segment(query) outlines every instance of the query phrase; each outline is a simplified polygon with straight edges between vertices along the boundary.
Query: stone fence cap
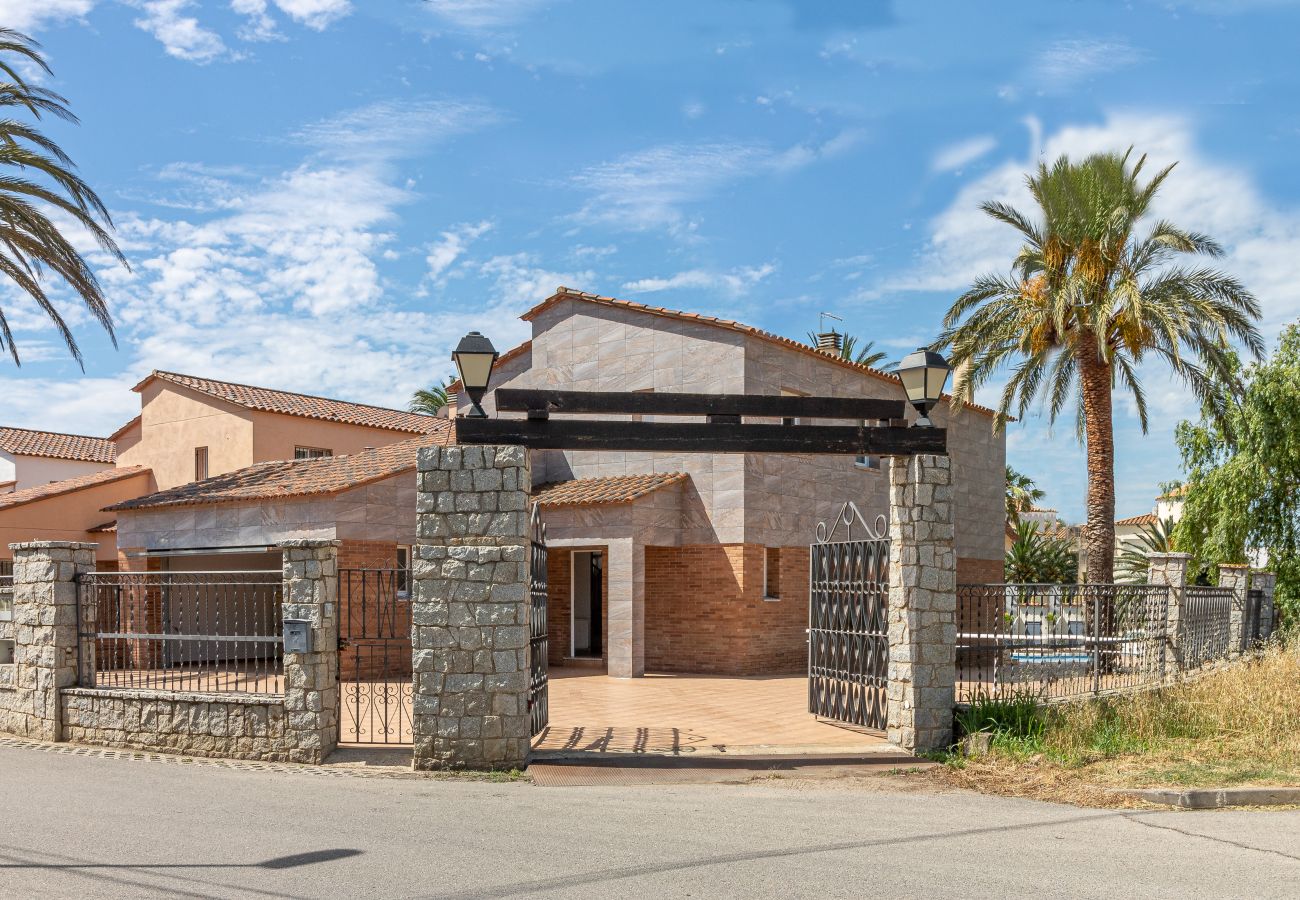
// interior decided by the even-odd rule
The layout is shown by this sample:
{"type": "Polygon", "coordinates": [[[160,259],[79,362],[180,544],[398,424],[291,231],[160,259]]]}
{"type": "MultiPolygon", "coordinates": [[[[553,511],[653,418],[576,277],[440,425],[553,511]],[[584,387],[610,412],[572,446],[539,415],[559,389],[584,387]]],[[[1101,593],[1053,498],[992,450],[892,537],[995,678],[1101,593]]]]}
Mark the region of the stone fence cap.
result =
{"type": "Polygon", "coordinates": [[[284,548],[309,548],[334,547],[341,546],[341,541],[337,539],[323,539],[303,538],[301,539],[291,539],[280,541],[277,546],[284,548]]]}
{"type": "Polygon", "coordinates": [[[8,544],[11,551],[28,550],[53,549],[92,550],[98,547],[98,543],[88,542],[54,541],[29,541],[8,544]]]}

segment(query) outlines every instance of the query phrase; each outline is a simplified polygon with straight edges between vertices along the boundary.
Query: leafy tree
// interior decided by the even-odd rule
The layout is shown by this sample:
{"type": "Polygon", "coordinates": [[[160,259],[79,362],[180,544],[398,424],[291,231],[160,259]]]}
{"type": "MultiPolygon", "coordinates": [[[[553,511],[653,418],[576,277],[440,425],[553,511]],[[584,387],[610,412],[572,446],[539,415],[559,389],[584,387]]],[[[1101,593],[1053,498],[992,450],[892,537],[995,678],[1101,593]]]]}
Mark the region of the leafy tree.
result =
{"type": "Polygon", "coordinates": [[[1175,432],[1187,477],[1183,514],[1174,533],[1179,546],[1210,564],[1248,562],[1247,548],[1267,551],[1269,568],[1278,573],[1277,600],[1287,622],[1300,623],[1300,325],[1300,321],[1284,328],[1276,351],[1269,360],[1246,368],[1242,374],[1244,389],[1238,396],[1232,389],[1238,382],[1236,370],[1204,407],[1199,422],[1182,421],[1175,432]]]}
{"type": "MultiPolygon", "coordinates": [[[[56,274],[82,301],[116,344],[110,312],[97,276],[70,240],[60,231],[50,214],[61,214],[92,236],[100,247],[125,266],[127,262],[110,234],[111,218],[100,198],[76,173],[71,157],[39,130],[11,116],[28,115],[39,121],[46,114],[76,123],[65,98],[48,89],[29,83],[17,70],[24,62],[52,75],[34,39],[10,29],[0,28],[0,119],[0,274],[30,296],[52,321],[73,357],[82,364],[82,353],[48,289],[46,272],[56,274]]],[[[16,365],[22,362],[5,312],[0,308],[0,352],[6,349],[16,365]]]]}
{"type": "MultiPolygon", "coordinates": [[[[896,368],[897,362],[885,362],[887,355],[884,351],[874,351],[874,341],[866,341],[859,350],[857,337],[845,333],[841,338],[841,346],[838,354],[840,358],[859,364],[879,368],[886,371],[896,368]]],[[[809,342],[815,347],[818,343],[818,335],[814,332],[808,332],[809,342]]]]}
{"type": "Polygon", "coordinates": [[[1137,584],[1146,582],[1149,569],[1149,554],[1173,552],[1178,548],[1174,539],[1175,521],[1171,516],[1146,525],[1134,539],[1125,543],[1116,563],[1117,580],[1123,583],[1137,584]]]}
{"type": "Polygon", "coordinates": [[[1009,583],[1043,584],[1052,583],[1068,584],[1076,582],[1078,575],[1077,555],[1069,541],[1040,533],[1037,522],[1020,522],[1015,525],[1017,537],[1007,552],[1004,561],[1004,578],[1009,583]]]}
{"type": "Polygon", "coordinates": [[[450,402],[449,388],[456,380],[452,377],[448,376],[439,384],[415,391],[408,405],[408,411],[429,415],[435,415],[450,402]]]}
{"type": "Polygon", "coordinates": [[[1153,358],[1163,362],[1200,398],[1210,398],[1217,382],[1232,378],[1230,339],[1240,341],[1251,353],[1259,354],[1263,345],[1254,323],[1260,312],[1255,298],[1236,280],[1213,268],[1174,265],[1180,255],[1220,256],[1223,250],[1211,238],[1160,219],[1139,233],[1151,203],[1173,167],[1166,167],[1144,183],[1139,179],[1147,158],[1132,161],[1129,153],[1101,153],[1073,163],[1066,155],[1026,177],[1037,208],[1033,217],[999,201],[982,204],[987,215],[1016,229],[1025,241],[1008,275],[981,276],[950,308],[937,347],[949,346],[958,403],[972,400],[975,390],[1008,365],[1012,368],[999,402],[995,428],[1044,399],[1052,423],[1070,402],[1076,406],[1076,431],[1085,444],[1088,475],[1086,541],[1089,581],[1109,582],[1113,577],[1115,492],[1112,395],[1117,386],[1132,394],[1143,428],[1147,426],[1146,398],[1138,376],[1138,365],[1153,358]]]}
{"type": "Polygon", "coordinates": [[[1031,510],[1045,495],[1044,491],[1036,487],[1035,483],[1030,477],[1019,472],[1007,464],[1005,493],[1006,511],[1006,521],[1014,526],[1020,522],[1020,514],[1031,510]]]}

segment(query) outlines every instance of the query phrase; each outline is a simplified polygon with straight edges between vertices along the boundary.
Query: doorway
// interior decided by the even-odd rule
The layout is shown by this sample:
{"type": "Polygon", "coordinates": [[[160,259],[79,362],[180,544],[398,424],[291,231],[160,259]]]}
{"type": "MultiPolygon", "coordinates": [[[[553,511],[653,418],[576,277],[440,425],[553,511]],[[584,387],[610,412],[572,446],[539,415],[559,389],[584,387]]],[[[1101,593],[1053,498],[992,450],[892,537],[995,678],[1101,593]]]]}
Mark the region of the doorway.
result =
{"type": "Polygon", "coordinates": [[[599,551],[582,551],[576,550],[572,552],[571,619],[571,657],[576,658],[598,659],[603,656],[603,634],[604,628],[602,618],[603,594],[603,553],[599,551]]]}

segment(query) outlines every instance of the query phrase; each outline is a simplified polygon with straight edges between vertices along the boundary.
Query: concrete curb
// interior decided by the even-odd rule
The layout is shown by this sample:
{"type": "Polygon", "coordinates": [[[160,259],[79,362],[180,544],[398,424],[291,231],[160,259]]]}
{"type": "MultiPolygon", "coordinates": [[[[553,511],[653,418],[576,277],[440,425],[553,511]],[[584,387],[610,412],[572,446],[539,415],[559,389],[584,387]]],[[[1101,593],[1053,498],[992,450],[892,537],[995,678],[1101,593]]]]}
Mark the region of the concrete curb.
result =
{"type": "Polygon", "coordinates": [[[1300,787],[1263,787],[1213,788],[1191,789],[1181,791],[1168,789],[1115,789],[1115,793],[1157,804],[1186,809],[1215,809],[1231,807],[1252,806],[1256,807],[1300,805],[1300,787]]]}

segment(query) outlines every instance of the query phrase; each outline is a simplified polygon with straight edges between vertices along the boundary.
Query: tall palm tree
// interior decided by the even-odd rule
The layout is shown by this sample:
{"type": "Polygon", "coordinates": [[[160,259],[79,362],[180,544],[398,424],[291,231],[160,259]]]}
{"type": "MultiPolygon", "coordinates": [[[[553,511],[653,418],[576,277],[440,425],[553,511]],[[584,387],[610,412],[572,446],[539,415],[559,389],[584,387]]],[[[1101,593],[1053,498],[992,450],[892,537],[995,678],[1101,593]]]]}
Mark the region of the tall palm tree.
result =
{"type": "MultiPolygon", "coordinates": [[[[100,283],[88,263],[50,217],[50,213],[62,213],[94,238],[100,247],[125,266],[127,262],[110,234],[111,216],[97,195],[75,172],[75,165],[59,146],[30,125],[10,117],[10,110],[40,119],[47,114],[76,123],[64,97],[25,80],[15,67],[24,62],[52,75],[34,39],[10,29],[0,28],[0,185],[0,273],[28,295],[48,314],[73,357],[82,364],[81,351],[49,293],[45,275],[47,270],[57,275],[85,304],[93,317],[103,326],[116,346],[112,321],[100,283]]],[[[7,349],[15,364],[22,364],[5,312],[0,308],[0,351],[7,349]]]]}
{"type": "Polygon", "coordinates": [[[971,400],[975,390],[1008,363],[1013,367],[1001,396],[995,428],[1044,397],[1052,422],[1070,401],[1076,403],[1076,431],[1085,444],[1088,475],[1086,545],[1089,580],[1105,582],[1113,578],[1115,498],[1112,395],[1117,386],[1131,393],[1144,431],[1148,428],[1145,395],[1138,374],[1139,365],[1153,358],[1164,363],[1201,399],[1211,399],[1216,377],[1233,382],[1231,340],[1237,340],[1258,357],[1263,343],[1254,323],[1259,315],[1259,303],[1236,279],[1207,266],[1188,267],[1175,264],[1182,255],[1221,256],[1221,247],[1209,237],[1159,219],[1139,233],[1152,201],[1174,166],[1161,170],[1143,184],[1139,177],[1147,158],[1130,161],[1131,152],[1096,154],[1076,163],[1064,156],[1026,178],[1037,208],[1034,218],[1002,202],[983,203],[986,214],[1017,229],[1025,242],[1008,276],[981,276],[950,308],[937,346],[949,346],[958,402],[971,400]]]}
{"type": "MultiPolygon", "coordinates": [[[[840,358],[862,365],[888,370],[897,366],[896,362],[885,363],[888,354],[883,351],[874,351],[874,341],[867,341],[858,349],[858,337],[844,333],[841,337],[841,344],[838,354],[840,358]]],[[[808,332],[809,341],[814,347],[818,345],[819,335],[814,332],[808,332]]]]}
{"type": "Polygon", "coordinates": [[[428,388],[416,390],[408,405],[408,411],[429,415],[435,415],[450,402],[448,389],[455,379],[448,377],[440,384],[432,385],[428,388]]]}
{"type": "Polygon", "coordinates": [[[1030,477],[1019,472],[1010,465],[1006,465],[1006,483],[1005,494],[1007,522],[1013,525],[1019,524],[1021,513],[1030,511],[1045,495],[1044,491],[1036,487],[1035,483],[1030,477]]]}

